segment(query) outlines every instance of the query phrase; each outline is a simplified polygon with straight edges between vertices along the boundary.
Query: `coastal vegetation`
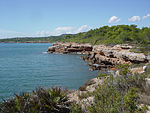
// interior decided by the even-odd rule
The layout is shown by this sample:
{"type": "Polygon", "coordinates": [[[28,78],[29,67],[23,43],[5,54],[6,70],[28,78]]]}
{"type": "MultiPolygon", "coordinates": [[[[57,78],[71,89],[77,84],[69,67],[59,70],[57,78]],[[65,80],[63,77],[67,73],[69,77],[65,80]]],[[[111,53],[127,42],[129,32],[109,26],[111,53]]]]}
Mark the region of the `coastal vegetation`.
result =
{"type": "Polygon", "coordinates": [[[41,37],[21,37],[23,38],[18,37],[14,38],[0,39],[0,43],[49,43],[53,42],[60,41],[60,39],[64,37],[66,35],[61,35],[59,36],[55,36],[41,37]]]}
{"type": "Polygon", "coordinates": [[[36,42],[57,42],[55,41],[62,42],[69,42],[86,43],[90,43],[94,45],[101,44],[111,45],[118,44],[126,43],[135,44],[149,44],[150,42],[150,29],[149,27],[137,28],[137,25],[118,25],[114,26],[104,26],[96,29],[92,29],[87,32],[80,33],[74,34],[65,34],[58,36],[39,37],[35,37],[19,38],[20,37],[16,38],[4,39],[0,39],[0,42],[36,42]]]}
{"type": "MultiPolygon", "coordinates": [[[[119,65],[118,68],[121,69],[120,72],[120,76],[119,76],[115,78],[112,76],[108,77],[96,90],[93,94],[94,94],[95,98],[95,101],[93,105],[89,107],[90,112],[93,113],[101,113],[99,112],[106,113],[104,112],[111,113],[120,113],[124,112],[131,113],[143,113],[145,109],[146,111],[146,106],[142,106],[144,107],[139,109],[138,104],[144,104],[139,101],[139,100],[141,93],[145,93],[146,95],[150,95],[150,92],[148,92],[150,87],[145,86],[146,82],[144,78],[145,78],[145,75],[132,75],[131,71],[127,68],[130,66],[126,65],[119,65]]],[[[142,98],[141,99],[142,101],[142,98]]]]}
{"type": "Polygon", "coordinates": [[[114,26],[108,27],[110,26],[105,26],[95,29],[93,29],[87,32],[83,33],[79,33],[75,35],[67,35],[62,41],[76,42],[79,43],[90,43],[94,45],[101,44],[111,45],[120,44],[128,43],[135,44],[146,44],[150,43],[150,28],[146,27],[141,28],[141,29],[136,27],[138,26],[134,25],[116,25],[118,26],[114,26]]]}
{"type": "Polygon", "coordinates": [[[54,112],[55,113],[66,113],[68,112],[68,108],[67,99],[68,101],[66,94],[67,90],[62,90],[61,88],[57,88],[58,87],[54,88],[46,89],[42,88],[36,89],[37,90],[30,93],[23,93],[20,95],[15,95],[15,98],[5,101],[2,103],[0,103],[0,112],[3,113],[38,113],[43,112],[50,113],[54,112]]]}

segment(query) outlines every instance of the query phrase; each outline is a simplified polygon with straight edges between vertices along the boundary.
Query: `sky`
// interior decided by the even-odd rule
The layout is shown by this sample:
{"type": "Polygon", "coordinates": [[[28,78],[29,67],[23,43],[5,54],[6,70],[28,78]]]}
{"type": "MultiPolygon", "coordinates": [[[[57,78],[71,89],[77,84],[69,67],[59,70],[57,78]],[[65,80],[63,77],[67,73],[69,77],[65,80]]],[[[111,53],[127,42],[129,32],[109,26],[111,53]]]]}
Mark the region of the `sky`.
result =
{"type": "Polygon", "coordinates": [[[89,30],[101,27],[105,25],[111,26],[116,25],[127,24],[125,25],[136,24],[139,28],[146,27],[150,27],[150,0],[0,0],[0,38],[26,37],[35,36],[33,37],[42,36],[48,36],[64,34],[70,33],[75,34],[73,33],[85,32],[89,30]]]}

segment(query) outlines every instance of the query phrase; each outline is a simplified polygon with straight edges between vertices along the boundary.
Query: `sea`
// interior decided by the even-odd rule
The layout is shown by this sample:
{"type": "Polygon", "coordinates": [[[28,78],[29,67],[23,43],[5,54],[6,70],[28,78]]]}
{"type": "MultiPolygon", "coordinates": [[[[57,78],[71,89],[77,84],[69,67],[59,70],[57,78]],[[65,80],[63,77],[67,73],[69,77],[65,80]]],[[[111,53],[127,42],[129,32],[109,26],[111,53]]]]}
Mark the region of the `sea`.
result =
{"type": "Polygon", "coordinates": [[[13,98],[15,94],[20,95],[22,91],[23,92],[30,92],[40,87],[47,88],[58,86],[59,87],[71,89],[78,89],[83,83],[89,79],[96,77],[96,76],[98,72],[96,71],[90,71],[88,66],[86,62],[85,62],[79,57],[82,55],[70,54],[51,54],[47,53],[48,48],[53,44],[49,43],[0,43],[0,101],[7,100],[13,98]]]}

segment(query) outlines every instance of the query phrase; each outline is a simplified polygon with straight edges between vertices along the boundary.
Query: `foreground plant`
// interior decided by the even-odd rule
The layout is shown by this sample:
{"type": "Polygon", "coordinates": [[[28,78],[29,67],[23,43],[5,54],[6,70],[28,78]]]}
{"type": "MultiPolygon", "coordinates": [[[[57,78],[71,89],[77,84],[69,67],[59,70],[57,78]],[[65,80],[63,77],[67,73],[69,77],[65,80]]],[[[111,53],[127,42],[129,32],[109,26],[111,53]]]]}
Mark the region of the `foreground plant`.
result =
{"type": "Polygon", "coordinates": [[[22,93],[20,96],[16,95],[15,98],[4,102],[0,104],[0,113],[44,113],[42,112],[47,113],[69,113],[70,109],[69,111],[68,103],[68,99],[66,95],[67,90],[63,90],[60,88],[59,88],[55,87],[57,88],[52,88],[47,90],[43,88],[40,88],[33,92],[28,94],[29,93],[22,93]]]}
{"type": "Polygon", "coordinates": [[[137,107],[139,106],[138,100],[139,102],[139,93],[147,90],[145,89],[144,91],[144,85],[146,81],[145,80],[144,75],[132,75],[132,74],[128,69],[129,66],[127,65],[119,65],[118,69],[120,70],[120,75],[116,77],[110,75],[102,84],[101,83],[93,94],[95,98],[94,100],[94,104],[88,107],[89,112],[92,113],[145,113],[146,111],[146,109],[141,108],[137,107]]]}

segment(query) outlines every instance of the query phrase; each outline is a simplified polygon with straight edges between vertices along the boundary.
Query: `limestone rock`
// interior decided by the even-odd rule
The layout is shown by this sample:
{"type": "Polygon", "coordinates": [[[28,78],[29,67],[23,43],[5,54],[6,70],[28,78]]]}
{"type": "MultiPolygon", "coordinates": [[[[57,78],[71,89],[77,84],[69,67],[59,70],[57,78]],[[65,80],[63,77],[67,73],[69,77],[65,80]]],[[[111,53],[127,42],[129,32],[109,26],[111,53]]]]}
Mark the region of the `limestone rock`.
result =
{"type": "Polygon", "coordinates": [[[53,52],[62,53],[66,53],[64,54],[69,53],[84,54],[88,54],[89,51],[92,51],[92,46],[89,44],[84,44],[70,43],[56,43],[52,45],[52,46],[48,48],[48,52],[52,53],[53,52]]]}
{"type": "MultiPolygon", "coordinates": [[[[133,46],[125,45],[117,45],[112,47],[112,46],[96,45],[97,46],[93,46],[93,48],[92,52],[91,52],[84,58],[83,59],[89,62],[94,64],[98,64],[100,65],[97,69],[100,69],[100,66],[106,65],[104,66],[106,67],[110,67],[111,65],[113,66],[119,64],[130,64],[128,65],[135,63],[147,63],[149,59],[147,58],[150,58],[146,56],[142,53],[138,53],[130,52],[130,50],[132,47],[133,46]]],[[[96,69],[95,66],[94,65],[92,66],[91,64],[92,68],[90,69],[96,69]]]]}
{"type": "Polygon", "coordinates": [[[91,67],[90,70],[93,70],[98,69],[98,70],[102,68],[112,67],[118,64],[127,64],[142,63],[148,63],[146,62],[150,61],[150,56],[146,56],[142,53],[138,53],[130,52],[130,50],[132,47],[132,46],[125,44],[120,45],[110,46],[99,45],[93,46],[89,44],[85,44],[69,43],[56,43],[52,45],[52,46],[48,48],[48,52],[53,53],[53,52],[66,54],[70,53],[81,54],[87,54],[87,56],[83,56],[82,59],[88,62],[91,67]]]}

